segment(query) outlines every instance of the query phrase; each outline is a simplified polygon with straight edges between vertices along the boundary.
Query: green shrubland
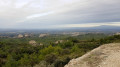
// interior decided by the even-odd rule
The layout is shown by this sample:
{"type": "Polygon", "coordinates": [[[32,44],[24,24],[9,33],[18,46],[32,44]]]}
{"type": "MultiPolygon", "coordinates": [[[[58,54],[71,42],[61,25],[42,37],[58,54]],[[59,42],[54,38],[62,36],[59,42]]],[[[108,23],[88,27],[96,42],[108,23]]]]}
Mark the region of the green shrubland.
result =
{"type": "Polygon", "coordinates": [[[97,47],[98,47],[103,44],[116,42],[120,42],[120,35],[109,36],[99,35],[101,36],[94,35],[96,36],[92,35],[90,39],[90,34],[87,35],[86,36],[87,40],[86,38],[85,40],[85,36],[72,37],[65,37],[61,38],[61,36],[52,37],[47,39],[47,37],[43,39],[35,38],[28,38],[21,40],[23,39],[12,39],[8,38],[0,39],[0,67],[62,67],[68,63],[71,59],[76,58],[81,56],[87,52],[97,47]],[[44,41],[43,43],[45,44],[44,45],[32,46],[26,42],[32,39],[37,40],[37,42],[41,42],[44,41]],[[59,39],[65,40],[61,43],[55,43],[56,40],[61,40],[59,39]],[[47,42],[48,43],[44,43],[45,42],[47,42]],[[82,38],[84,39],[81,39],[82,38]]]}

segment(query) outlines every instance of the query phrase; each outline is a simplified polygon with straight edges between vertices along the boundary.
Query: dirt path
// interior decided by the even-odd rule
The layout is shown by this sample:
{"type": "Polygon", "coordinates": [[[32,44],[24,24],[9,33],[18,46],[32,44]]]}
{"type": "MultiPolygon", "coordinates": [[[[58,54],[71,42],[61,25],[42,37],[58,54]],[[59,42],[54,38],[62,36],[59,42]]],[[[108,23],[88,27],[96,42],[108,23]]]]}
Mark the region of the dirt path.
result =
{"type": "Polygon", "coordinates": [[[110,44],[106,44],[99,47],[95,49],[90,52],[89,52],[81,57],[71,60],[65,67],[120,67],[120,43],[112,43],[110,44]]]}

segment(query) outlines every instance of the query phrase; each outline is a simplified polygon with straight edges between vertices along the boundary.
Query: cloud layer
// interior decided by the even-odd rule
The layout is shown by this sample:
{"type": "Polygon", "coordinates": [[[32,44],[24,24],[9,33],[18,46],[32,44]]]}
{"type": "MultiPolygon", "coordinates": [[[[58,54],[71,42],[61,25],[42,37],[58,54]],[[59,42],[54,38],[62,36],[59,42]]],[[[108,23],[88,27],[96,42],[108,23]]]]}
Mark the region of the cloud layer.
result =
{"type": "Polygon", "coordinates": [[[120,0],[0,0],[0,27],[3,28],[29,28],[27,29],[36,28],[53,28],[59,26],[61,27],[70,26],[73,24],[74,26],[72,27],[83,27],[84,24],[84,27],[91,26],[96,26],[95,24],[99,25],[112,25],[120,25],[120,0]],[[93,24],[95,25],[91,25],[89,24],[93,24]]]}

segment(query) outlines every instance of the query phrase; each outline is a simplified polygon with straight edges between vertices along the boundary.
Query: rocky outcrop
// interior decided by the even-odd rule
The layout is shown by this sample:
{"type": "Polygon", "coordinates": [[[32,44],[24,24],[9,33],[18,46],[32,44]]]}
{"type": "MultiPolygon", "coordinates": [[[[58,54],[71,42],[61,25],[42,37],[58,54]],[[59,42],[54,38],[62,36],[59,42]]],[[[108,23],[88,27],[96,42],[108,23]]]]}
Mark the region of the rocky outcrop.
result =
{"type": "Polygon", "coordinates": [[[62,43],[65,41],[63,40],[59,40],[55,42],[55,44],[62,43]]]}
{"type": "Polygon", "coordinates": [[[40,34],[39,37],[44,37],[49,36],[49,34],[40,34]]]}
{"type": "Polygon", "coordinates": [[[120,67],[120,43],[113,43],[109,44],[106,44],[99,47],[95,49],[90,52],[89,52],[81,57],[74,59],[73,59],[66,65],[64,66],[67,67],[120,67]]]}
{"type": "Polygon", "coordinates": [[[30,42],[29,40],[29,44],[33,45],[34,46],[38,45],[37,44],[35,40],[31,40],[30,42]]]}
{"type": "Polygon", "coordinates": [[[43,44],[42,43],[38,43],[34,40],[30,40],[29,43],[30,45],[35,46],[42,46],[43,44]]]}
{"type": "Polygon", "coordinates": [[[21,33],[20,35],[19,33],[18,38],[23,38],[24,37],[21,33]]]}
{"type": "Polygon", "coordinates": [[[118,32],[113,35],[120,35],[120,32],[118,32]]]}

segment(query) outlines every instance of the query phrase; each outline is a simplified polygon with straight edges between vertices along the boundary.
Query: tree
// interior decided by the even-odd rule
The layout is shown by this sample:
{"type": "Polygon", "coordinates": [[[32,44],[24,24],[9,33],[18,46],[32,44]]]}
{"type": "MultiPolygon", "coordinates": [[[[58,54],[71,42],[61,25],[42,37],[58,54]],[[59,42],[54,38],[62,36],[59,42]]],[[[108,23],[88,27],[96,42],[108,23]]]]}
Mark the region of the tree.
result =
{"type": "Polygon", "coordinates": [[[49,54],[45,57],[45,61],[49,63],[50,64],[52,64],[57,58],[57,56],[53,54],[49,54]]]}
{"type": "Polygon", "coordinates": [[[7,61],[5,65],[5,67],[17,67],[18,65],[16,61],[15,61],[11,55],[8,55],[7,57],[7,61]]]}

